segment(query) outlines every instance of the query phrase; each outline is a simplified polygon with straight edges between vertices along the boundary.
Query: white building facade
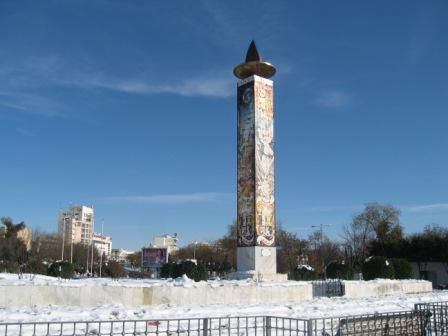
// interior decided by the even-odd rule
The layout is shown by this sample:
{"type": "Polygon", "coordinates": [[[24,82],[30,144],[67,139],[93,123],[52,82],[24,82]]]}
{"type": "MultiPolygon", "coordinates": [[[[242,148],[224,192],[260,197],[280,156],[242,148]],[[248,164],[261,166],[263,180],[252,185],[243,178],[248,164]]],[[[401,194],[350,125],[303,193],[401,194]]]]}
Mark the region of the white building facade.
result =
{"type": "Polygon", "coordinates": [[[167,248],[168,255],[178,249],[177,245],[178,239],[177,234],[172,235],[164,234],[166,235],[159,236],[155,236],[153,239],[152,247],[167,248]]]}
{"type": "Polygon", "coordinates": [[[127,261],[127,257],[135,253],[134,251],[130,251],[122,249],[112,249],[111,254],[111,259],[120,263],[126,263],[127,261]]]}
{"type": "Polygon", "coordinates": [[[103,254],[108,260],[111,256],[112,252],[112,241],[111,237],[100,234],[94,233],[93,236],[93,243],[95,248],[97,249],[98,253],[103,254]]]}
{"type": "Polygon", "coordinates": [[[59,235],[64,237],[65,241],[69,243],[80,243],[89,244],[91,243],[94,231],[94,210],[92,207],[82,206],[73,206],[67,210],[61,211],[58,220],[58,231],[59,235]]]}

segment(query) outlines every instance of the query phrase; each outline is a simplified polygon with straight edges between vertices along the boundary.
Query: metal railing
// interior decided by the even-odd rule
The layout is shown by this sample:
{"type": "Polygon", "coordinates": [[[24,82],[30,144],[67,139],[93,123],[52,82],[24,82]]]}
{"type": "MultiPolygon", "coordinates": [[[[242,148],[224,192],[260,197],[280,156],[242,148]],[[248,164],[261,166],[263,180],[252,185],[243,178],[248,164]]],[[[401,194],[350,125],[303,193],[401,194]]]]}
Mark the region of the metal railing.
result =
{"type": "Polygon", "coordinates": [[[402,335],[415,336],[419,335],[432,336],[446,336],[448,328],[448,302],[438,302],[438,303],[416,304],[415,310],[376,314],[368,314],[351,316],[307,319],[266,316],[226,317],[178,319],[129,320],[113,321],[84,321],[52,322],[0,323],[0,336],[52,336],[56,335],[61,336],[96,335],[100,336],[111,335],[184,336],[331,336],[402,335]]]}
{"type": "Polygon", "coordinates": [[[180,336],[283,336],[293,336],[306,335],[306,320],[291,319],[287,318],[258,316],[246,317],[227,317],[205,318],[179,319],[135,320],[111,321],[87,321],[53,322],[15,323],[0,323],[0,335],[9,336],[29,335],[38,336],[49,336],[58,335],[62,336],[95,335],[129,335],[180,336]]]}
{"type": "Polygon", "coordinates": [[[320,280],[312,281],[313,297],[332,297],[343,296],[345,293],[345,289],[344,285],[342,281],[338,279],[329,279],[327,280],[320,280]]]}
{"type": "Polygon", "coordinates": [[[424,328],[425,326],[426,335],[443,336],[448,336],[448,302],[433,302],[431,303],[423,303],[415,304],[415,311],[419,313],[422,319],[425,323],[424,328]]]}

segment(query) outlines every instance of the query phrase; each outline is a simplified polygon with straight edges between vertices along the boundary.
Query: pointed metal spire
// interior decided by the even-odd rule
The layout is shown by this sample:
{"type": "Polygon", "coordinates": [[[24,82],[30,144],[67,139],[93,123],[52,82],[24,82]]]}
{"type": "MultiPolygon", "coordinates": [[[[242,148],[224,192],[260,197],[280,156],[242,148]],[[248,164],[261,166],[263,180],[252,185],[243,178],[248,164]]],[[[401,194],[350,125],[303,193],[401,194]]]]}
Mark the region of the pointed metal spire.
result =
{"type": "Polygon", "coordinates": [[[247,63],[253,61],[262,61],[261,57],[258,51],[254,40],[252,40],[247,51],[246,58],[245,62],[247,63]]]}
{"type": "Polygon", "coordinates": [[[247,51],[245,63],[239,65],[234,68],[234,75],[239,78],[242,79],[255,75],[266,78],[270,78],[274,75],[276,71],[275,67],[271,64],[263,61],[258,51],[254,40],[252,40],[247,51]]]}

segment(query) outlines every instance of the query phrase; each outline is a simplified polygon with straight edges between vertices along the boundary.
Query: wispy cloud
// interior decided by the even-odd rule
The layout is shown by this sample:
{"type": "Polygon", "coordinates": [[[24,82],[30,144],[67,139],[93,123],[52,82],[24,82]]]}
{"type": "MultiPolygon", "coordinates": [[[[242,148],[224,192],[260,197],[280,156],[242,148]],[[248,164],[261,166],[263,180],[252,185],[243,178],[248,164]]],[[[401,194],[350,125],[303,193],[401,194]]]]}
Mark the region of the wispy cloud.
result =
{"type": "Polygon", "coordinates": [[[315,102],[319,106],[325,108],[335,109],[344,107],[349,104],[351,100],[351,96],[349,93],[339,90],[325,90],[320,93],[315,102]]]}
{"type": "Polygon", "coordinates": [[[165,94],[172,94],[184,96],[197,96],[220,97],[228,97],[233,95],[234,84],[231,78],[225,78],[221,77],[213,78],[199,78],[184,80],[177,83],[153,83],[146,81],[135,79],[128,79],[104,78],[97,76],[83,76],[69,81],[65,80],[64,83],[67,85],[72,85],[84,88],[95,88],[106,89],[126,93],[146,95],[165,94]]]}
{"type": "Polygon", "coordinates": [[[21,112],[32,114],[37,116],[48,117],[65,117],[65,115],[62,111],[62,106],[53,100],[47,98],[36,94],[23,93],[3,91],[0,91],[0,110],[1,106],[21,112]]]}
{"type": "MultiPolygon", "coordinates": [[[[227,97],[234,95],[234,82],[230,74],[218,73],[211,71],[200,76],[184,78],[180,75],[169,79],[157,79],[152,76],[144,77],[140,74],[133,74],[119,75],[115,73],[106,73],[96,68],[95,64],[72,64],[67,60],[63,61],[56,55],[50,55],[39,58],[34,57],[16,64],[0,64],[0,72],[2,79],[0,86],[0,91],[8,91],[9,96],[14,92],[22,93],[45,87],[70,87],[80,89],[103,89],[132,94],[146,95],[169,94],[184,96],[227,97]]],[[[10,107],[28,111],[28,108],[24,108],[12,102],[7,102],[10,107]]]]}
{"type": "Polygon", "coordinates": [[[231,198],[234,195],[229,193],[213,192],[205,192],[201,193],[177,194],[140,195],[136,196],[129,196],[107,197],[102,199],[106,201],[131,203],[140,204],[178,204],[201,203],[210,202],[214,201],[223,200],[231,198]]]}
{"type": "Polygon", "coordinates": [[[432,204],[419,205],[411,206],[407,206],[401,207],[403,211],[407,211],[417,213],[425,212],[444,211],[448,211],[448,203],[436,203],[432,204]]]}

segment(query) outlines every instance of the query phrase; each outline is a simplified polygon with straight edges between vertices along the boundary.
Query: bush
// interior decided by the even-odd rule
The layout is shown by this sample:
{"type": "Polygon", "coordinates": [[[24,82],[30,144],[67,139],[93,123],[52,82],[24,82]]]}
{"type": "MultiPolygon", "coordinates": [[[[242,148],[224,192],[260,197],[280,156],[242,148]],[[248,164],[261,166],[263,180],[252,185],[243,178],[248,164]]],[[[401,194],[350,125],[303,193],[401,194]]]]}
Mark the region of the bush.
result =
{"type": "Polygon", "coordinates": [[[362,267],[362,272],[364,280],[371,280],[379,278],[392,279],[394,278],[394,269],[392,263],[388,261],[385,257],[380,256],[372,257],[367,258],[362,267]]]}
{"type": "Polygon", "coordinates": [[[169,262],[169,263],[164,264],[161,269],[161,277],[164,278],[175,278],[176,267],[176,263],[169,262]]]}
{"type": "Polygon", "coordinates": [[[122,265],[115,261],[109,261],[107,265],[104,269],[104,274],[109,277],[113,278],[117,278],[126,277],[127,275],[127,273],[125,269],[124,269],[122,265]]]}
{"type": "Polygon", "coordinates": [[[168,263],[163,266],[161,270],[161,276],[164,278],[175,278],[180,277],[184,274],[186,274],[188,278],[192,279],[196,281],[207,280],[208,276],[207,268],[203,265],[197,265],[190,261],[185,261],[179,264],[173,263],[168,263]]]}
{"type": "Polygon", "coordinates": [[[37,258],[30,258],[25,268],[25,272],[29,273],[38,274],[47,275],[48,271],[48,268],[46,264],[45,264],[37,258]]]}
{"type": "Polygon", "coordinates": [[[195,280],[196,281],[207,280],[208,278],[208,273],[207,269],[204,265],[200,264],[196,266],[195,267],[190,274],[187,274],[188,277],[195,280]]]}
{"type": "Polygon", "coordinates": [[[326,268],[326,277],[332,279],[340,279],[349,280],[353,279],[353,271],[349,265],[344,263],[334,261],[329,263],[326,268]]]}
{"type": "Polygon", "coordinates": [[[294,280],[302,281],[315,280],[319,277],[317,273],[314,269],[309,266],[304,265],[300,265],[296,267],[292,273],[292,276],[294,280]]]}
{"type": "Polygon", "coordinates": [[[48,275],[56,277],[67,278],[65,279],[72,278],[74,275],[74,265],[69,262],[63,261],[59,261],[61,262],[56,262],[52,263],[48,269],[48,275]]]}
{"type": "Polygon", "coordinates": [[[411,264],[405,259],[399,258],[391,258],[393,259],[389,259],[389,260],[393,266],[395,279],[409,279],[413,278],[413,272],[411,264]]]}

